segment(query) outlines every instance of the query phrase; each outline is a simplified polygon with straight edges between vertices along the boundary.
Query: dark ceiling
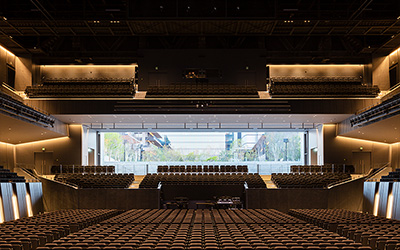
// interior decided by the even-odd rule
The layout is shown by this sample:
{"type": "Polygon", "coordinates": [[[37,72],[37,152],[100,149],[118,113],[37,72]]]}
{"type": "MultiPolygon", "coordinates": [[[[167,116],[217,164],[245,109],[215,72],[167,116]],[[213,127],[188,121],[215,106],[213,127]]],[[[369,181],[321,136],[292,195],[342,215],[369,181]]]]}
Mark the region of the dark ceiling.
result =
{"type": "Polygon", "coordinates": [[[295,1],[281,0],[160,0],[66,0],[62,1],[48,0],[0,0],[0,43],[18,55],[30,53],[37,63],[77,62],[82,63],[120,62],[136,60],[144,49],[250,49],[259,50],[269,62],[306,63],[369,63],[373,53],[386,55],[400,45],[400,0],[339,0],[335,1],[321,0],[299,0],[295,1]]]}

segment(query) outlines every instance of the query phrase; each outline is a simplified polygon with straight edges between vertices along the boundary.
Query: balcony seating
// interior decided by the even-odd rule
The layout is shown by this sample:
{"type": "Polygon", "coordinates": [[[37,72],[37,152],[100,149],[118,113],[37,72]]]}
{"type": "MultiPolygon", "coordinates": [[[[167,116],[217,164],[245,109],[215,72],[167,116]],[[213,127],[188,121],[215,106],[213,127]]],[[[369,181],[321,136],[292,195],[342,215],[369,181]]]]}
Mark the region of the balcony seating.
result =
{"type": "Polygon", "coordinates": [[[354,173],[355,170],[353,165],[347,165],[333,164],[331,165],[294,165],[290,166],[290,169],[291,173],[354,173]]]}
{"type": "Polygon", "coordinates": [[[380,92],[378,86],[363,85],[360,78],[352,77],[272,77],[269,92],[272,97],[349,97],[376,97],[380,92]]]}
{"type": "Polygon", "coordinates": [[[51,169],[51,174],[68,173],[114,173],[115,171],[115,166],[88,166],[68,165],[61,165],[57,166],[52,166],[51,169]]]}
{"type": "Polygon", "coordinates": [[[49,114],[46,114],[31,107],[26,105],[22,102],[0,91],[0,111],[10,116],[18,117],[18,119],[21,119],[30,123],[34,123],[42,125],[49,126],[53,127],[55,122],[55,118],[50,116],[49,114]]]}
{"type": "Polygon", "coordinates": [[[134,85],[131,83],[130,79],[51,79],[49,80],[45,80],[41,85],[27,86],[25,92],[28,97],[33,98],[49,98],[72,97],[133,97],[135,93],[134,85]]]}
{"type": "Polygon", "coordinates": [[[17,173],[12,172],[8,169],[4,169],[3,166],[0,166],[0,182],[25,182],[25,178],[17,175],[17,173]]]}
{"type": "Polygon", "coordinates": [[[208,165],[203,166],[199,165],[195,166],[196,165],[186,165],[188,166],[182,165],[174,165],[170,166],[166,165],[162,165],[157,167],[157,172],[160,173],[182,173],[186,172],[191,173],[218,172],[236,172],[247,173],[248,171],[248,166],[244,165],[219,165],[221,166],[215,165],[208,165]]]}
{"type": "Polygon", "coordinates": [[[134,179],[134,174],[85,174],[75,173],[73,174],[58,174],[55,176],[55,180],[69,184],[77,185],[79,188],[128,188],[133,183],[134,179]]]}
{"type": "Polygon", "coordinates": [[[142,181],[139,186],[139,188],[157,188],[160,182],[161,184],[176,185],[243,185],[247,182],[248,188],[266,188],[266,185],[262,179],[258,174],[236,173],[231,174],[229,173],[215,173],[217,174],[209,173],[201,173],[197,174],[187,173],[183,173],[181,174],[147,174],[142,181]]]}
{"type": "Polygon", "coordinates": [[[217,97],[253,97],[257,98],[258,94],[257,89],[253,86],[234,85],[218,83],[211,84],[203,83],[184,83],[180,84],[169,85],[159,86],[150,86],[147,90],[146,97],[188,97],[186,96],[194,97],[198,96],[217,97]]]}
{"type": "Polygon", "coordinates": [[[350,174],[344,173],[282,173],[284,174],[278,173],[279,174],[272,173],[271,179],[275,184],[279,188],[327,188],[331,184],[337,183],[346,180],[351,179],[350,174]]]}

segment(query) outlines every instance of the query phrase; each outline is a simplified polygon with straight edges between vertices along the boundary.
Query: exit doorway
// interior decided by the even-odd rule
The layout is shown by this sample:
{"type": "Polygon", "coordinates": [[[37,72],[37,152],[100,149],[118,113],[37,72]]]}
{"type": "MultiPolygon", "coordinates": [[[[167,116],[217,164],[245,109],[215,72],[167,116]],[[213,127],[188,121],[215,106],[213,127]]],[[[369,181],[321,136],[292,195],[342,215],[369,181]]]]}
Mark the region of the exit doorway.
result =
{"type": "Polygon", "coordinates": [[[52,165],[53,165],[53,152],[34,152],[34,162],[36,171],[43,175],[50,174],[51,174],[50,170],[52,165]]]}
{"type": "Polygon", "coordinates": [[[353,152],[352,155],[352,163],[355,169],[355,173],[359,174],[363,174],[368,172],[370,170],[371,166],[371,152],[353,152]]]}

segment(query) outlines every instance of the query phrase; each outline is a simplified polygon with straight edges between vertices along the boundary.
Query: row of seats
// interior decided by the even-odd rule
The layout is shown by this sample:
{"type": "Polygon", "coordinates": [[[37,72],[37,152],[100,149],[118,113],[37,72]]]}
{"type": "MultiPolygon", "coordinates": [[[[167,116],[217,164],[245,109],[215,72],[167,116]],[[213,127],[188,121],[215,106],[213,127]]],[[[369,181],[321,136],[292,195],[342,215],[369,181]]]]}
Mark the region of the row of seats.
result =
{"type": "Polygon", "coordinates": [[[78,188],[128,188],[133,183],[134,179],[134,174],[86,174],[75,173],[71,174],[58,174],[55,176],[55,180],[59,181],[64,183],[71,184],[78,186],[78,188]]]}
{"type": "Polygon", "coordinates": [[[66,85],[43,85],[27,86],[25,92],[27,96],[31,98],[50,97],[87,97],[85,96],[94,97],[133,97],[135,93],[134,86],[131,84],[100,84],[96,85],[92,84],[88,85],[81,84],[83,85],[73,84],[69,85],[65,84],[66,85]]]}
{"type": "Polygon", "coordinates": [[[120,214],[121,211],[110,209],[77,209],[75,210],[68,210],[58,211],[40,214],[32,217],[25,217],[17,220],[4,222],[0,228],[0,249],[15,250],[32,250],[39,249],[56,240],[67,236],[82,229],[98,223],[111,217],[120,214]]]}
{"type": "Polygon", "coordinates": [[[159,97],[168,96],[185,96],[189,95],[214,96],[226,95],[231,96],[245,96],[258,97],[258,92],[255,86],[231,85],[223,84],[221,85],[216,83],[215,85],[211,84],[184,84],[174,85],[154,86],[150,86],[147,90],[146,96],[161,96],[159,97]]]}
{"type": "Polygon", "coordinates": [[[399,182],[400,180],[400,170],[399,168],[394,171],[396,172],[388,172],[390,173],[386,176],[382,176],[380,180],[380,181],[385,182],[399,182]]]}
{"type": "Polygon", "coordinates": [[[248,166],[244,165],[219,165],[221,166],[215,165],[208,165],[203,166],[199,165],[195,166],[190,165],[184,166],[186,165],[177,165],[169,166],[167,165],[157,166],[157,173],[176,172],[228,172],[248,172],[248,166]]]}
{"type": "Polygon", "coordinates": [[[345,84],[341,85],[333,84],[335,85],[319,84],[306,84],[299,83],[295,84],[271,84],[269,90],[270,95],[273,97],[291,97],[289,96],[298,97],[338,97],[376,97],[380,91],[377,85],[372,86],[366,85],[353,85],[345,84]]]}
{"type": "Polygon", "coordinates": [[[294,224],[300,223],[301,224],[306,222],[286,214],[273,209],[254,209],[232,210],[221,209],[205,210],[199,209],[197,210],[191,209],[134,209],[126,212],[109,219],[102,222],[104,224],[184,224],[194,224],[198,223],[203,224],[223,224],[227,223],[244,224],[285,224],[289,223],[294,224]]]}
{"type": "Polygon", "coordinates": [[[363,124],[368,123],[376,119],[382,119],[382,117],[390,117],[390,115],[395,114],[399,111],[400,105],[400,94],[397,94],[392,97],[373,107],[357,115],[350,118],[350,124],[352,127],[357,126],[359,126],[363,124]]]}
{"type": "Polygon", "coordinates": [[[361,82],[362,78],[354,76],[347,77],[345,76],[314,76],[310,77],[292,76],[274,76],[276,77],[271,77],[271,81],[275,83],[283,84],[286,83],[308,83],[313,84],[311,83],[324,84],[361,84],[361,82]]]}
{"type": "Polygon", "coordinates": [[[2,166],[0,166],[0,182],[25,182],[25,178],[17,175],[17,173],[12,172],[8,169],[6,169],[2,166]]]}
{"type": "Polygon", "coordinates": [[[345,165],[333,164],[331,165],[294,165],[290,166],[290,171],[293,173],[354,173],[355,169],[353,165],[345,165]]]}
{"type": "Polygon", "coordinates": [[[371,247],[363,245],[338,234],[311,224],[307,224],[289,215],[274,210],[266,209],[231,210],[159,210],[139,209],[129,211],[94,225],[55,240],[44,247],[38,247],[37,250],[58,249],[56,250],[70,249],[74,250],[85,249],[99,250],[104,249],[110,250],[117,249],[125,250],[136,249],[260,249],[284,250],[288,249],[295,250],[353,250],[357,249],[364,250],[371,250],[371,247]],[[206,221],[216,221],[222,218],[222,223],[206,223],[206,221]],[[265,222],[263,218],[271,219],[278,222],[265,222]],[[251,219],[251,223],[247,223],[243,218],[251,219]],[[280,223],[279,217],[287,218],[280,223]]]}
{"type": "Polygon", "coordinates": [[[115,166],[85,166],[67,165],[61,165],[57,166],[52,166],[51,169],[51,174],[68,173],[114,173],[115,171],[115,166]]]}
{"type": "Polygon", "coordinates": [[[160,183],[163,185],[165,184],[172,185],[242,185],[247,184],[249,188],[266,188],[266,184],[258,174],[236,173],[200,173],[196,174],[188,173],[182,173],[180,174],[147,174],[141,182],[138,188],[157,188],[160,183]]]}
{"type": "Polygon", "coordinates": [[[43,111],[38,111],[33,108],[28,106],[23,103],[0,91],[0,108],[5,112],[13,116],[19,117],[30,122],[43,124],[44,125],[53,127],[55,122],[55,118],[49,115],[42,112],[43,111]]]}
{"type": "Polygon", "coordinates": [[[334,225],[341,224],[399,224],[400,226],[400,221],[395,220],[391,220],[383,217],[375,216],[371,214],[363,213],[356,212],[343,209],[293,209],[289,211],[289,214],[294,216],[305,221],[311,222],[317,224],[322,227],[333,230],[337,230],[334,225]],[[333,227],[329,226],[333,224],[333,227]]]}
{"type": "Polygon", "coordinates": [[[338,183],[342,181],[351,179],[350,174],[346,173],[278,173],[278,174],[274,173],[271,175],[271,179],[278,188],[327,188],[331,184],[338,183]]]}
{"type": "Polygon", "coordinates": [[[289,214],[329,230],[352,240],[359,244],[369,247],[374,250],[394,250],[400,248],[400,221],[396,220],[393,220],[368,214],[351,211],[340,209],[291,209],[289,214]]]}

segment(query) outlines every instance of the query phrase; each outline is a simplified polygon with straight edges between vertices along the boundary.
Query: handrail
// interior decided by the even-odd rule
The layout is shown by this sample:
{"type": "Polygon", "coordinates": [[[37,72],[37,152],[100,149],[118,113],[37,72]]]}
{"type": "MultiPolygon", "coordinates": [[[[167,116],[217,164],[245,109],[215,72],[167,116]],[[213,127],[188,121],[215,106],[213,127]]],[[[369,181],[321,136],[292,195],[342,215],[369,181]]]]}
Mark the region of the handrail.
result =
{"type": "Polygon", "coordinates": [[[374,173],[372,173],[373,169],[372,168],[366,177],[367,182],[368,180],[375,179],[374,177],[381,174],[385,169],[391,165],[389,162],[385,164],[381,167],[374,173]]]}
{"type": "Polygon", "coordinates": [[[363,179],[366,177],[364,176],[360,176],[360,177],[353,179],[351,177],[347,179],[339,181],[339,182],[332,183],[327,186],[327,189],[330,189],[335,187],[341,185],[352,182],[358,180],[363,179]]]}

